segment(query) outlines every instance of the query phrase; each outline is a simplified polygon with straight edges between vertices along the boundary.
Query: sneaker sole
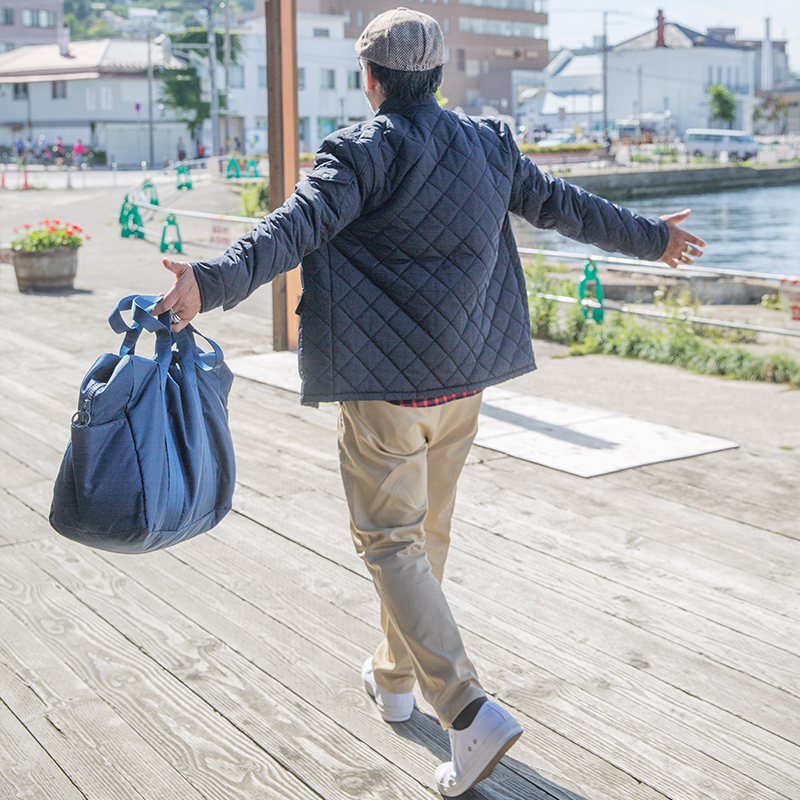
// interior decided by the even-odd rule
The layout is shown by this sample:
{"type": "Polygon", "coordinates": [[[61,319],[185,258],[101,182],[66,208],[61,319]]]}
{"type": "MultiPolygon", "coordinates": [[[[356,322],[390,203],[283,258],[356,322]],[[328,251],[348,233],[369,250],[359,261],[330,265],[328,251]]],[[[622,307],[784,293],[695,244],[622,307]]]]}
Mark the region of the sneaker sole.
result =
{"type": "MultiPolygon", "coordinates": [[[[440,793],[446,797],[458,797],[477,784],[488,778],[492,773],[497,765],[506,753],[522,735],[523,730],[515,719],[509,718],[497,728],[491,740],[485,743],[483,750],[490,749],[494,746],[498,747],[491,759],[483,768],[481,772],[473,779],[468,771],[463,774],[461,782],[456,786],[446,788],[438,787],[440,793]]],[[[477,765],[472,771],[478,770],[477,765]]]]}

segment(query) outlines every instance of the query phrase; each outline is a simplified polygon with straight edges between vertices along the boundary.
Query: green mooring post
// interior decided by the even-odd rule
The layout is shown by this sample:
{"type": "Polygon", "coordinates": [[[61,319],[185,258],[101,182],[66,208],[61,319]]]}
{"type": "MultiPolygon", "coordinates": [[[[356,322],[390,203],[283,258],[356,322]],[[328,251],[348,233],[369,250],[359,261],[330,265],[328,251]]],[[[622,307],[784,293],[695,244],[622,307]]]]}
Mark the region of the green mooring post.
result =
{"type": "Polygon", "coordinates": [[[122,226],[121,235],[123,238],[134,237],[144,239],[143,224],[137,206],[132,203],[126,195],[122,208],[120,216],[120,222],[122,226]]]}
{"type": "Polygon", "coordinates": [[[193,188],[191,178],[190,172],[187,166],[183,164],[179,164],[176,171],[177,185],[177,189],[181,190],[185,189],[189,190],[193,188]]]}
{"type": "Polygon", "coordinates": [[[159,205],[159,202],[156,188],[150,179],[147,179],[142,185],[142,189],[150,204],[155,205],[159,205]]]}
{"type": "Polygon", "coordinates": [[[237,162],[235,158],[230,158],[227,167],[226,179],[229,179],[233,177],[240,178],[240,170],[237,162]]]}
{"type": "MultiPolygon", "coordinates": [[[[601,307],[591,309],[593,319],[598,323],[602,323],[604,316],[604,310],[602,307],[604,300],[604,294],[601,282],[597,276],[597,271],[595,262],[590,259],[586,264],[584,268],[584,276],[579,285],[579,301],[583,301],[586,297],[587,286],[593,285],[593,299],[600,304],[601,307]]],[[[585,318],[587,318],[590,310],[587,306],[581,305],[581,309],[585,318]]]]}
{"type": "Polygon", "coordinates": [[[247,164],[246,171],[246,177],[259,177],[257,166],[255,159],[250,159],[247,164]]]}
{"type": "Polygon", "coordinates": [[[160,247],[161,252],[173,251],[178,253],[182,253],[182,242],[178,226],[174,215],[170,213],[166,218],[163,226],[160,247]],[[170,240],[166,239],[167,229],[174,226],[174,234],[175,238],[170,240]]]}

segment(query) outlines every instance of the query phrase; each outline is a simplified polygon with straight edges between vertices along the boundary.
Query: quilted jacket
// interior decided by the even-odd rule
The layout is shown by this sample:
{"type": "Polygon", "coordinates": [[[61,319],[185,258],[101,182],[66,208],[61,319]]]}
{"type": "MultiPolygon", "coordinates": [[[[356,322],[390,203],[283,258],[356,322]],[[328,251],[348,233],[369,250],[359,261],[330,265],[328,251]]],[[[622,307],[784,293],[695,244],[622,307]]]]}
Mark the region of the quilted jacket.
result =
{"type": "Polygon", "coordinates": [[[663,221],[648,220],[540,171],[516,146],[508,126],[492,118],[473,118],[444,110],[432,99],[406,107],[385,101],[371,120],[333,133],[322,143],[313,169],[288,200],[218,258],[193,264],[205,312],[220,305],[229,310],[261,285],[302,262],[303,291],[300,303],[300,368],[304,404],[338,400],[395,400],[425,398],[480,389],[535,369],[525,283],[509,219],[509,211],[542,228],[553,228],[579,241],[644,259],[657,259],[667,246],[668,232],[663,221]]]}

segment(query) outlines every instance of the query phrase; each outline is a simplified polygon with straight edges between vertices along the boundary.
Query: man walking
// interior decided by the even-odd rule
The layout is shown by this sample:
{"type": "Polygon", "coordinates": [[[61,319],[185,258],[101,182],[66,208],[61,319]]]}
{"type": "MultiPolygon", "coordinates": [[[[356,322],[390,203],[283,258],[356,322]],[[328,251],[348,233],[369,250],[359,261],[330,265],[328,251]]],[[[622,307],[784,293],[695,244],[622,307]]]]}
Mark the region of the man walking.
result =
{"type": "Polygon", "coordinates": [[[509,127],[493,118],[472,118],[440,109],[433,95],[441,82],[445,44],[437,22],[425,14],[399,7],[372,20],[356,44],[366,95],[375,113],[371,120],[333,133],[322,144],[312,171],[287,201],[217,259],[191,264],[164,260],[176,279],[155,312],[171,309],[174,329],[180,330],[200,311],[233,307],[257,288],[302,261],[303,293],[300,305],[300,368],[304,404],[338,401],[340,465],[356,550],[369,568],[381,601],[384,639],[362,668],[362,682],[386,721],[404,721],[413,714],[415,681],[449,733],[452,760],[436,769],[437,786],[444,796],[457,796],[486,777],[523,731],[515,719],[484,693],[441,588],[458,478],[475,434],[483,389],[535,369],[524,279],[509,221],[509,212],[582,241],[643,259],[660,259],[673,267],[701,255],[705,242],[677,227],[689,211],[651,221],[545,174],[519,152],[509,127]]]}

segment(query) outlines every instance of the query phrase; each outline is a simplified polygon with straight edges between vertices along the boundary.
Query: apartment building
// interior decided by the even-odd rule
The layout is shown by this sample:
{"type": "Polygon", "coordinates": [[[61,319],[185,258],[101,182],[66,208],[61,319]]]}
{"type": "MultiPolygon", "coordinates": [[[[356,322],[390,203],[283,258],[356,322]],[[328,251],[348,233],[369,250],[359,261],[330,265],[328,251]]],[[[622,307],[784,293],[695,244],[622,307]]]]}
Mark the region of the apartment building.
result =
{"type": "Polygon", "coordinates": [[[0,0],[0,53],[19,47],[29,45],[50,44],[58,42],[58,31],[63,26],[64,18],[63,0],[0,0]]]}
{"type": "MultiPolygon", "coordinates": [[[[522,90],[543,84],[543,71],[548,62],[547,21],[547,0],[407,0],[410,8],[416,8],[436,18],[444,31],[446,56],[442,93],[449,101],[447,108],[454,109],[458,107],[471,114],[490,113],[514,115],[522,90]]],[[[298,10],[343,16],[345,20],[345,37],[356,40],[366,24],[377,15],[397,6],[396,0],[298,0],[298,10]]]]}

